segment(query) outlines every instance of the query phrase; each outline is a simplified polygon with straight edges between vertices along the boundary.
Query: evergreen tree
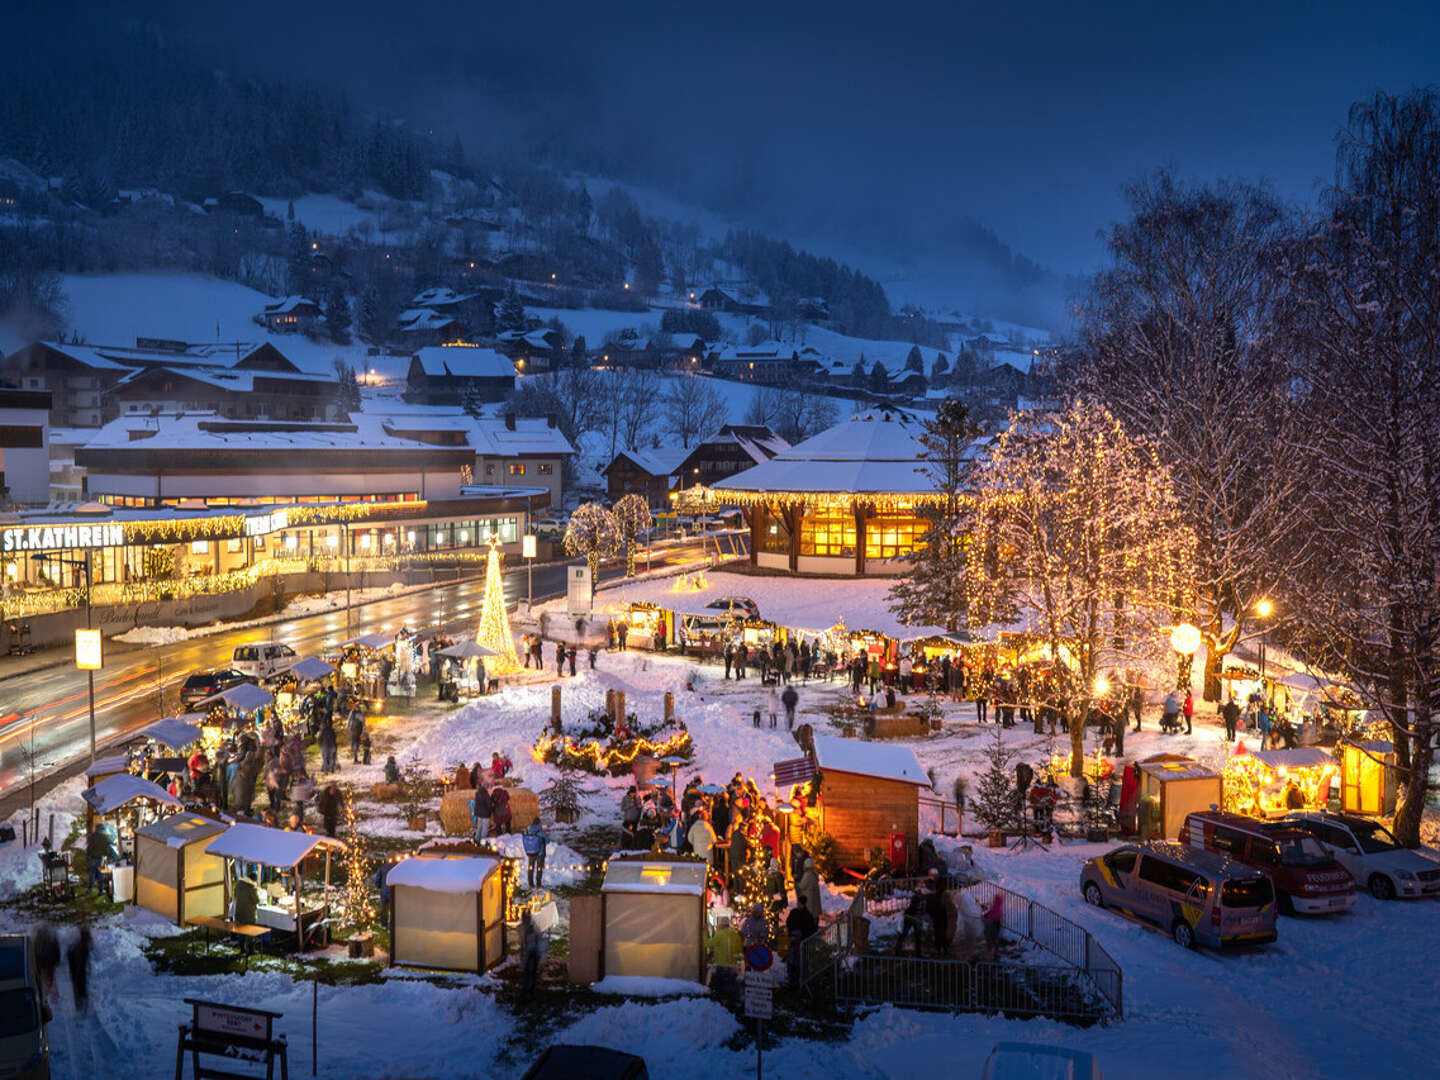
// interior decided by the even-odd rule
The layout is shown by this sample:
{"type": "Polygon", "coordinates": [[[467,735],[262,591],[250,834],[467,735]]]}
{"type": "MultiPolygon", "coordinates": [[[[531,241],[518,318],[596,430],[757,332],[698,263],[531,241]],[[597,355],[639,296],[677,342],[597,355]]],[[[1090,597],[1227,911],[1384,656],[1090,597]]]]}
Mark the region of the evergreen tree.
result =
{"type": "Polygon", "coordinates": [[[340,285],[336,282],[330,289],[324,311],[325,324],[332,341],[337,344],[345,344],[349,342],[351,321],[349,302],[340,285]]]}
{"type": "Polygon", "coordinates": [[[889,377],[888,372],[881,361],[877,359],[870,370],[869,379],[869,389],[875,393],[885,393],[889,388],[889,377]]]}
{"type": "Polygon", "coordinates": [[[924,364],[921,352],[918,346],[913,346],[907,355],[904,367],[905,370],[917,372],[923,374],[924,370],[924,364]]]}
{"type": "Polygon", "coordinates": [[[513,282],[508,286],[501,303],[496,319],[496,329],[498,333],[524,329],[526,324],[526,312],[516,287],[513,282]]]}
{"type": "Polygon", "coordinates": [[[941,500],[916,511],[928,526],[912,559],[912,572],[893,587],[889,595],[892,609],[901,620],[912,625],[942,626],[955,633],[964,622],[966,577],[968,555],[964,542],[964,502],[962,496],[968,481],[969,466],[968,449],[980,430],[970,419],[965,403],[953,397],[944,400],[919,439],[927,458],[924,469],[941,500]]]}
{"type": "Polygon", "coordinates": [[[945,353],[937,353],[931,372],[931,381],[939,379],[949,373],[949,363],[945,353]]]}
{"type": "Polygon", "coordinates": [[[1016,788],[1011,764],[1016,755],[1004,742],[1004,728],[997,723],[993,725],[994,739],[985,752],[987,764],[976,783],[970,804],[977,819],[991,829],[1004,829],[1014,825],[1017,815],[1016,788]]]}
{"type": "Polygon", "coordinates": [[[361,297],[358,325],[361,337],[370,343],[379,343],[387,337],[387,328],[384,323],[379,298],[374,288],[366,288],[361,297]]]}
{"type": "Polygon", "coordinates": [[[585,367],[588,361],[588,348],[585,337],[577,334],[572,344],[570,358],[571,367],[585,367]]]}
{"type": "Polygon", "coordinates": [[[293,223],[295,219],[295,208],[294,201],[290,200],[287,205],[287,221],[293,223]]]}
{"type": "Polygon", "coordinates": [[[851,375],[851,383],[854,388],[859,389],[864,389],[867,384],[867,377],[863,352],[852,370],[851,375]]]}
{"type": "Polygon", "coordinates": [[[478,419],[484,415],[486,403],[475,382],[467,383],[463,397],[463,409],[466,414],[478,419]]]}
{"type": "Polygon", "coordinates": [[[336,406],[344,413],[360,412],[362,408],[362,401],[357,377],[354,369],[348,364],[337,358],[333,364],[337,377],[336,406]]]}

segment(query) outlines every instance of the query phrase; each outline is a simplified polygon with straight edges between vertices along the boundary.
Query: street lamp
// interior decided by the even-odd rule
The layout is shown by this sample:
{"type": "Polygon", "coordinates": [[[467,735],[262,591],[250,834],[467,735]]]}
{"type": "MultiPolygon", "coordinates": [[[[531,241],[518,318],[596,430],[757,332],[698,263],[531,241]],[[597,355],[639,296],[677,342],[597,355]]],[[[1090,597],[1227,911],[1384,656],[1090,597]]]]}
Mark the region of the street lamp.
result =
{"type": "Polygon", "coordinates": [[[1188,680],[1190,671],[1189,664],[1193,662],[1193,656],[1201,644],[1201,632],[1193,624],[1183,623],[1173,627],[1170,639],[1171,648],[1178,654],[1177,686],[1188,680]]]}
{"type": "Polygon", "coordinates": [[[32,558],[43,563],[49,562],[71,567],[84,573],[85,589],[86,629],[76,631],[76,668],[87,672],[88,688],[90,750],[91,764],[97,759],[97,749],[94,679],[94,671],[102,667],[102,657],[99,631],[93,630],[91,596],[91,553],[87,549],[84,559],[75,559],[48,553],[33,554],[32,558]]]}
{"type": "MultiPolygon", "coordinates": [[[[1263,684],[1266,668],[1267,659],[1266,646],[1266,629],[1262,626],[1259,643],[1259,654],[1258,673],[1263,684]]],[[[1263,598],[1255,604],[1255,612],[1262,621],[1268,619],[1273,611],[1273,605],[1268,599],[1263,598]]]]}

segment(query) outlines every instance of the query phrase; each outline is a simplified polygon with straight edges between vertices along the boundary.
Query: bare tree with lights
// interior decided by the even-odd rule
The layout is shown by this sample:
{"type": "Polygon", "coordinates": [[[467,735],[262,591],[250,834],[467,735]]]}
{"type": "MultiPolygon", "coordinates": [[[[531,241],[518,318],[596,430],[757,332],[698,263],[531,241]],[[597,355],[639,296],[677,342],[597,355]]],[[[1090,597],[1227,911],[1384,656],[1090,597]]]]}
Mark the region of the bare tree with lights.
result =
{"type": "Polygon", "coordinates": [[[1113,264],[1096,276],[1082,312],[1082,341],[1063,365],[1073,389],[1106,405],[1129,431],[1151,440],[1170,471],[1196,533],[1196,620],[1207,648],[1205,698],[1218,701],[1223,658],[1259,624],[1261,603],[1305,556],[1291,504],[1302,482],[1289,380],[1290,356],[1277,335],[1284,298],[1277,268],[1293,223],[1275,195],[1265,188],[1233,183],[1189,187],[1163,172],[1128,189],[1131,217],[1113,226],[1107,238],[1113,264]]]}
{"type": "Polygon", "coordinates": [[[646,499],[638,493],[632,493],[621,497],[614,505],[611,510],[624,546],[626,558],[626,576],[634,576],[637,540],[647,535],[653,524],[653,518],[646,499]]]}
{"type": "Polygon", "coordinates": [[[1287,604],[1300,622],[1297,644],[1320,669],[1342,673],[1369,710],[1389,724],[1403,790],[1393,832],[1404,845],[1416,846],[1431,781],[1440,675],[1440,359],[1440,95],[1424,89],[1399,99],[1382,93],[1353,107],[1340,143],[1336,185],[1329,195],[1329,215],[1312,230],[1289,264],[1296,308],[1294,349],[1305,361],[1303,388],[1307,492],[1297,505],[1318,549],[1307,576],[1297,581],[1287,604]]]}
{"type": "Polygon", "coordinates": [[[1046,640],[1057,679],[1068,682],[1072,677],[1062,658],[1068,651],[1076,663],[1070,697],[1071,775],[1083,775],[1083,726],[1111,671],[1169,661],[1168,631],[1192,605],[1194,537],[1184,518],[1169,471],[1160,463],[1152,444],[1133,438],[1105,407],[1080,401],[1055,414],[1018,414],[977,466],[967,581],[968,622],[976,627],[1024,616],[1046,640]]]}
{"type": "Polygon", "coordinates": [[[926,454],[925,469],[942,501],[921,506],[915,511],[928,526],[913,556],[911,572],[899,581],[890,592],[891,609],[905,624],[943,626],[948,632],[957,632],[963,624],[966,600],[965,585],[968,557],[963,535],[965,507],[963,493],[973,461],[973,443],[979,428],[971,422],[965,404],[955,397],[943,400],[934,418],[928,421],[919,440],[926,454]]]}
{"type": "Polygon", "coordinates": [[[621,532],[619,524],[611,511],[596,503],[587,503],[578,507],[570,518],[564,538],[565,552],[571,556],[582,556],[587,560],[592,582],[598,581],[600,559],[612,556],[619,551],[621,543],[621,532]]]}

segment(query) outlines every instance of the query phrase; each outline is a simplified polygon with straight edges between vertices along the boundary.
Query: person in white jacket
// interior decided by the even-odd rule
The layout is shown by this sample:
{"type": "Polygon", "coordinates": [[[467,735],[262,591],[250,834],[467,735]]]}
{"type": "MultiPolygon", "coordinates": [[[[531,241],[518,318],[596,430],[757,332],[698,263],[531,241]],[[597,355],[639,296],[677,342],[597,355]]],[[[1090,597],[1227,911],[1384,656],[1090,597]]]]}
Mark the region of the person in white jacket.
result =
{"type": "Polygon", "coordinates": [[[983,919],[981,910],[973,894],[973,890],[967,888],[959,891],[958,900],[958,953],[961,958],[967,960],[973,959],[983,932],[983,919]]]}
{"type": "Polygon", "coordinates": [[[708,819],[708,815],[702,811],[695,819],[688,832],[688,839],[694,854],[703,860],[708,864],[711,859],[712,849],[716,839],[716,835],[708,819]]]}

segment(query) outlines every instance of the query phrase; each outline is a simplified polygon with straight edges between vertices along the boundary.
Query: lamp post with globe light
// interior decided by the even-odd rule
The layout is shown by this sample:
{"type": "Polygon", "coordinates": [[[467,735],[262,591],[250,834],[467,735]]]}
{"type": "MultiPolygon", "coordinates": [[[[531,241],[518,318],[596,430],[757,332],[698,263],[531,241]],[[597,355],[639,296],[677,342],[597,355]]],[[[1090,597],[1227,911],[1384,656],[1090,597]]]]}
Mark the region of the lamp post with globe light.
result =
{"type": "Polygon", "coordinates": [[[1263,598],[1255,604],[1255,613],[1262,622],[1259,644],[1258,673],[1262,682],[1265,676],[1267,659],[1266,648],[1266,626],[1263,620],[1268,620],[1273,611],[1273,604],[1267,599],[1263,598]]]}
{"type": "Polygon", "coordinates": [[[1178,656],[1177,675],[1177,687],[1185,687],[1189,685],[1191,668],[1194,654],[1201,644],[1201,633],[1197,627],[1189,623],[1182,623],[1173,627],[1169,643],[1178,656]]]}

